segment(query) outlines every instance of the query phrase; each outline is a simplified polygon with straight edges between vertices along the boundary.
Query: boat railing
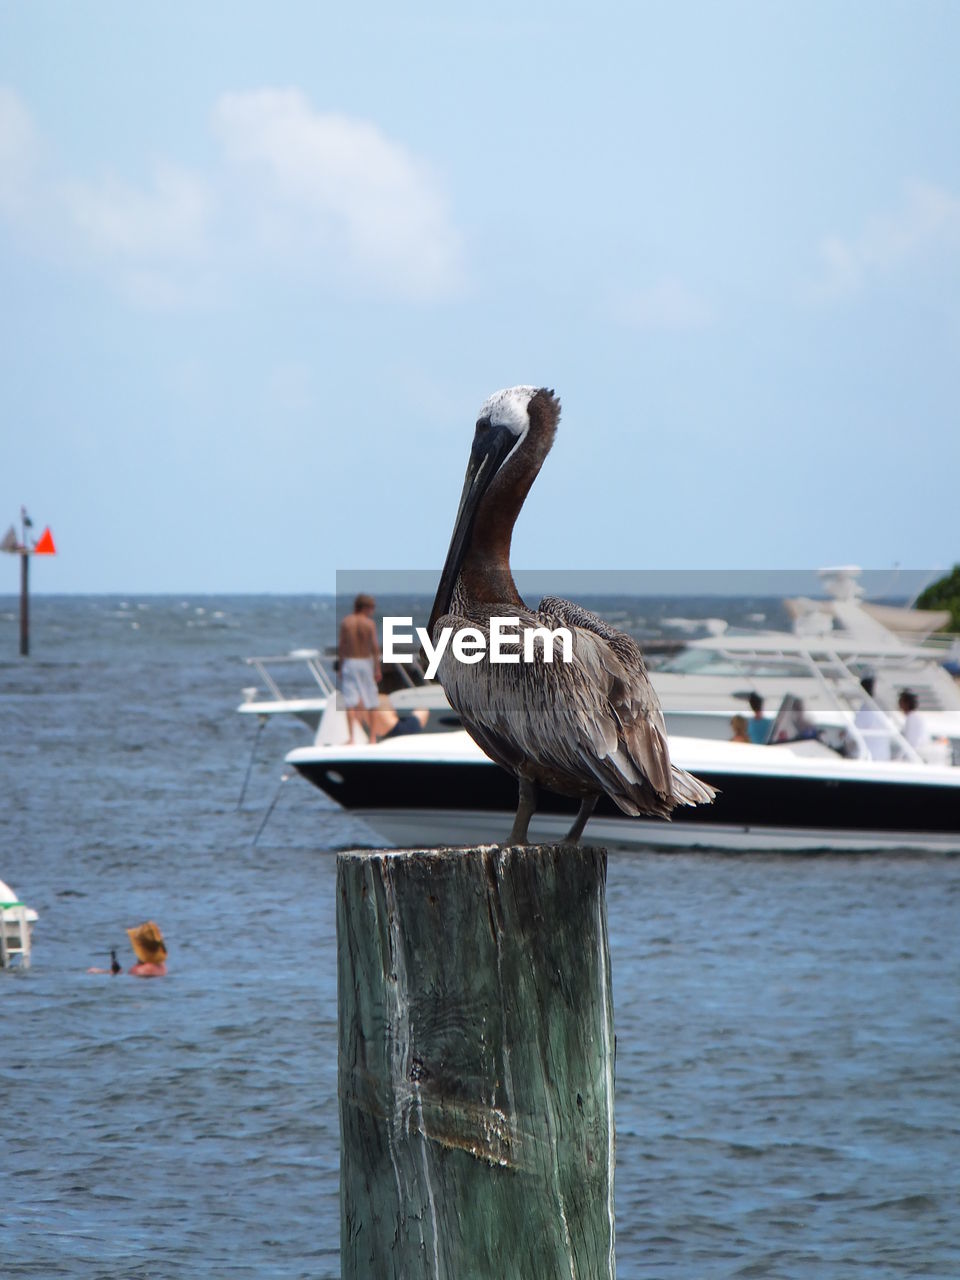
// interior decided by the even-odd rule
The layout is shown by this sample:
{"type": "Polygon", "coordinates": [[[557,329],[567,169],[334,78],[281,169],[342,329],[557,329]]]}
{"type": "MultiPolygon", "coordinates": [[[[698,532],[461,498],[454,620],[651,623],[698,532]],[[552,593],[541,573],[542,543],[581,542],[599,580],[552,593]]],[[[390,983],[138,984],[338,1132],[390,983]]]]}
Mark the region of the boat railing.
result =
{"type": "MultiPolygon", "coordinates": [[[[865,691],[854,667],[859,665],[876,667],[878,655],[867,650],[861,655],[842,657],[833,649],[825,645],[814,650],[803,651],[792,649],[763,650],[762,654],[739,650],[726,650],[718,645],[717,651],[734,664],[740,663],[746,676],[751,658],[762,657],[763,662],[773,665],[782,664],[785,669],[805,668],[818,685],[829,703],[843,715],[845,732],[854,743],[860,757],[872,756],[866,736],[854,722],[856,711],[863,705],[869,706],[880,720],[876,735],[885,734],[900,758],[923,764],[923,758],[906,739],[898,723],[884,707],[865,691]]],[[[897,667],[903,669],[900,660],[897,667]]]]}
{"type": "MultiPolygon", "coordinates": [[[[335,693],[337,686],[336,670],[337,648],[328,648],[322,652],[315,649],[297,649],[285,654],[248,657],[244,659],[245,664],[253,668],[261,681],[264,689],[253,686],[243,689],[244,703],[258,703],[263,701],[263,689],[269,693],[271,701],[282,702],[303,699],[302,692],[292,696],[281,688],[281,669],[304,668],[318,688],[320,696],[327,698],[335,693]]],[[[383,663],[384,690],[390,693],[406,688],[417,688],[426,682],[420,665],[416,662],[408,664],[383,663]]],[[[290,682],[284,681],[288,689],[290,682]]]]}
{"type": "MultiPolygon", "coordinates": [[[[272,698],[277,701],[288,701],[288,695],[283,692],[274,673],[277,668],[285,667],[289,670],[294,667],[305,668],[323,696],[330,697],[336,690],[335,678],[324,664],[320,651],[313,649],[298,649],[282,655],[245,657],[244,662],[253,668],[272,698]]],[[[259,690],[253,687],[244,690],[245,701],[258,701],[259,690]]]]}
{"type": "Polygon", "coordinates": [[[811,661],[811,668],[827,695],[840,710],[849,711],[851,715],[850,723],[844,728],[856,744],[859,756],[869,758],[873,753],[870,749],[868,738],[885,735],[900,757],[918,763],[924,763],[923,759],[905,737],[900,727],[885,708],[864,689],[860,679],[847,663],[835,652],[831,652],[828,657],[832,668],[829,679],[827,671],[821,664],[811,661]],[[860,706],[866,706],[880,719],[881,727],[865,735],[855,721],[855,715],[860,706]]]}

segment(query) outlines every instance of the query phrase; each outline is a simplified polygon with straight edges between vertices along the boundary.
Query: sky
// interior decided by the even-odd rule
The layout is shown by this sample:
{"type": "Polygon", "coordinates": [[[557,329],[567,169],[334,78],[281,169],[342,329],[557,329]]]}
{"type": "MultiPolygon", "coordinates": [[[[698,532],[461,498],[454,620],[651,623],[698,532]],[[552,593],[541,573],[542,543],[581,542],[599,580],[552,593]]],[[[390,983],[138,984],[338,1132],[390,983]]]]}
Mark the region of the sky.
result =
{"type": "MultiPolygon", "coordinates": [[[[938,569],[960,560],[960,6],[950,0],[654,3],[329,4],[291,0],[0,2],[0,537],[25,503],[38,533],[49,524],[58,549],[32,566],[34,592],[332,592],[338,569],[439,569],[446,551],[478,408],[491,391],[515,384],[548,385],[562,398],[561,430],[516,527],[514,565],[547,570],[797,569],[835,563],[938,569]]],[[[0,594],[18,590],[16,557],[0,556],[0,594]]]]}

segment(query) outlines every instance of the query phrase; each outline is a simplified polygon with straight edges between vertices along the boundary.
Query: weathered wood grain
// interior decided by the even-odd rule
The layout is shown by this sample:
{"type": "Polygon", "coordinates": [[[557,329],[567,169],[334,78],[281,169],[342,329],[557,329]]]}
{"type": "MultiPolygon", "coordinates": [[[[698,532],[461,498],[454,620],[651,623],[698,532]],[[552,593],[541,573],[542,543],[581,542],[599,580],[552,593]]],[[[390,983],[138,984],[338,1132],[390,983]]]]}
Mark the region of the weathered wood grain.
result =
{"type": "Polygon", "coordinates": [[[606,853],[596,848],[561,846],[488,847],[469,849],[347,852],[338,858],[339,1072],[341,1131],[341,1263],[343,1280],[491,1277],[497,1280],[594,1280],[615,1275],[613,1189],[614,1152],[613,1085],[614,1044],[605,898],[606,853]]]}

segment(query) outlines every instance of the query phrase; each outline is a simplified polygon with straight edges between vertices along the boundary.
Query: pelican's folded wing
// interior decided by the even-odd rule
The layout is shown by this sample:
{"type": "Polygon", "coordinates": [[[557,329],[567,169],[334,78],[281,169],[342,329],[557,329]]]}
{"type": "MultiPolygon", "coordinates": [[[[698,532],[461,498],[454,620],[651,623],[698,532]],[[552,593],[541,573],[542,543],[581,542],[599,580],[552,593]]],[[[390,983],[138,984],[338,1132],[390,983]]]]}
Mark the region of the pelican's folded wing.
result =
{"type": "Polygon", "coordinates": [[[634,638],[615,628],[597,615],[574,603],[558,597],[546,597],[540,601],[539,613],[568,627],[597,638],[597,659],[608,675],[607,703],[619,726],[620,749],[609,757],[612,764],[619,767],[623,754],[639,769],[658,796],[673,803],[694,804],[712,802],[714,790],[670,762],[666,728],[658,697],[648,677],[641,648],[634,638]]]}

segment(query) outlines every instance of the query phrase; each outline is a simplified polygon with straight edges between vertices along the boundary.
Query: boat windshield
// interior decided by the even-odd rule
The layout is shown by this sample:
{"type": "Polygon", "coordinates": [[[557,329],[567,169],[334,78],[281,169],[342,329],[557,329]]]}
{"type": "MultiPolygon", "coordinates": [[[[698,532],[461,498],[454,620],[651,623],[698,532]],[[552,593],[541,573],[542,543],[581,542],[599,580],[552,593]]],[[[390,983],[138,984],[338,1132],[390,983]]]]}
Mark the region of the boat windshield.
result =
{"type": "Polygon", "coordinates": [[[691,648],[672,656],[660,664],[657,669],[660,673],[692,674],[711,676],[799,677],[810,675],[809,665],[782,658],[747,654],[734,656],[723,652],[707,649],[691,648]]]}

